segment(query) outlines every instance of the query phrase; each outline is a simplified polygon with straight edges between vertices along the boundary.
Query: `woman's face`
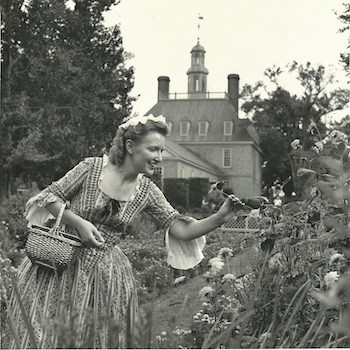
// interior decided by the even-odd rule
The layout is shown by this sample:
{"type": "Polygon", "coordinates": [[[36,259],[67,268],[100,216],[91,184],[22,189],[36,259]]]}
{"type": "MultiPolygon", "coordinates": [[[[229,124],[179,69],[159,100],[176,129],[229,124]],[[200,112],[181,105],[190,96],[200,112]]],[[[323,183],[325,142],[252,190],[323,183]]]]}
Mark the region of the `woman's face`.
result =
{"type": "Polygon", "coordinates": [[[137,143],[133,143],[132,148],[132,158],[134,165],[136,169],[139,173],[143,173],[149,175],[153,175],[156,167],[162,160],[162,153],[164,149],[165,145],[165,137],[161,134],[155,131],[152,131],[147,134],[137,143]]]}

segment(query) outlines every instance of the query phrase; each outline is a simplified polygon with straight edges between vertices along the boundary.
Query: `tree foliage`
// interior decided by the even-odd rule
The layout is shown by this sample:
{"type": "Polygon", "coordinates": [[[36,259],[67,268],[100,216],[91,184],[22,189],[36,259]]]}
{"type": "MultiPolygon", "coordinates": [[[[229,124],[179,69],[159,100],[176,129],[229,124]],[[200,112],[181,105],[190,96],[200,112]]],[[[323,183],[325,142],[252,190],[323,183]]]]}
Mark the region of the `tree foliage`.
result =
{"type": "MultiPolygon", "coordinates": [[[[9,184],[11,177],[25,177],[29,180],[36,180],[42,186],[63,174],[83,157],[99,154],[104,147],[108,147],[120,121],[130,113],[132,97],[128,96],[133,86],[133,68],[125,66],[129,55],[125,53],[119,26],[106,28],[103,23],[103,13],[116,3],[116,0],[76,0],[74,9],[69,8],[66,1],[44,0],[3,0],[1,6],[3,23],[1,48],[3,60],[2,79],[2,112],[0,118],[1,141],[0,172],[2,185],[9,184]]],[[[8,192],[7,186],[2,186],[1,197],[8,192]]]]}
{"type": "MultiPolygon", "coordinates": [[[[350,4],[348,3],[343,3],[343,12],[335,12],[338,16],[339,21],[342,23],[342,27],[339,30],[340,33],[344,33],[350,29],[350,4]]],[[[348,52],[340,53],[340,60],[343,65],[344,68],[347,73],[347,76],[349,76],[349,67],[350,63],[349,56],[349,52],[347,51],[348,52]]],[[[348,44],[347,49],[349,49],[350,48],[350,44],[348,44]]]]}
{"type": "Polygon", "coordinates": [[[265,75],[268,79],[266,84],[259,80],[254,86],[244,85],[242,95],[244,102],[242,106],[243,111],[252,117],[253,124],[257,129],[261,137],[261,148],[263,152],[263,177],[264,185],[270,186],[278,179],[282,180],[291,175],[291,164],[289,156],[291,142],[295,139],[300,139],[305,146],[310,146],[312,141],[310,137],[309,128],[310,123],[314,122],[322,133],[326,128],[320,117],[333,110],[341,109],[348,101],[348,91],[343,89],[330,90],[329,87],[334,80],[333,75],[328,75],[324,66],[320,65],[313,67],[311,63],[301,64],[294,62],[287,66],[288,71],[284,72],[280,67],[267,68],[265,75]],[[299,96],[292,94],[278,82],[284,73],[293,74],[300,84],[302,91],[299,96]]]}

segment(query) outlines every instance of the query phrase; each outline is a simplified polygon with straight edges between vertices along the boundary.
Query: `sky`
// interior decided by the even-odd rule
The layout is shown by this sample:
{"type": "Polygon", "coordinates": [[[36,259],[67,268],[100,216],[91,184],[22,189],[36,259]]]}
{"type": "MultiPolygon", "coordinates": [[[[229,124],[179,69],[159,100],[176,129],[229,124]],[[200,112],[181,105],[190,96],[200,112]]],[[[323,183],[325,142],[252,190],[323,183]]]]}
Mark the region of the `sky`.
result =
{"type": "MultiPolygon", "coordinates": [[[[139,99],[133,103],[133,113],[143,115],[157,103],[157,78],[164,75],[170,77],[170,92],[187,92],[187,70],[190,66],[190,50],[196,45],[198,36],[206,51],[205,65],[209,72],[207,80],[207,91],[216,92],[227,91],[227,75],[233,73],[240,74],[240,88],[245,84],[253,84],[264,79],[264,70],[275,65],[284,68],[286,64],[296,61],[302,63],[323,64],[336,74],[339,80],[337,86],[346,87],[345,72],[339,67],[339,54],[346,51],[348,34],[338,32],[342,25],[333,10],[344,11],[343,0],[175,0],[123,0],[105,14],[105,26],[120,25],[125,50],[134,55],[127,63],[135,68],[135,85],[131,94],[139,99]],[[204,19],[198,20],[199,14],[204,19]]],[[[299,86],[293,75],[287,73],[280,82],[290,91],[296,93],[300,92],[299,86]]],[[[239,117],[245,117],[241,111],[239,117]]]]}

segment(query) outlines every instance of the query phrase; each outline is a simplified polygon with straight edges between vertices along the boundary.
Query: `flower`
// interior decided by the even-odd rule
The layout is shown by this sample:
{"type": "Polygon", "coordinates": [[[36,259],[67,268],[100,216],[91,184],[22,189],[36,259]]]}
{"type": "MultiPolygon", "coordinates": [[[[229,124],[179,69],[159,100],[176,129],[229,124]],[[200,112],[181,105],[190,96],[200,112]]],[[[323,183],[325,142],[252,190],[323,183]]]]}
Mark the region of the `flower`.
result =
{"type": "Polygon", "coordinates": [[[257,219],[261,218],[260,211],[260,207],[259,209],[255,209],[251,210],[248,216],[250,218],[257,219]]]}
{"type": "Polygon", "coordinates": [[[221,248],[217,256],[219,258],[232,257],[233,255],[233,250],[227,247],[223,247],[225,248],[221,248]]]}
{"type": "Polygon", "coordinates": [[[176,278],[173,283],[173,285],[175,285],[181,283],[185,278],[185,276],[181,276],[177,278],[176,278]]]}
{"type": "Polygon", "coordinates": [[[275,200],[274,198],[273,204],[276,206],[281,206],[282,204],[282,200],[278,198],[276,198],[275,200]]]}
{"type": "Polygon", "coordinates": [[[329,263],[329,265],[331,265],[337,261],[340,260],[345,260],[345,259],[344,255],[339,253],[337,253],[333,254],[330,258],[329,263]]]}
{"type": "Polygon", "coordinates": [[[334,130],[330,133],[329,137],[331,141],[334,145],[336,145],[342,142],[346,142],[347,137],[346,136],[346,135],[338,130],[334,130]]]}
{"type": "Polygon", "coordinates": [[[226,274],[222,277],[222,283],[225,283],[226,281],[229,282],[235,281],[236,279],[234,275],[230,273],[226,274]]]}
{"type": "Polygon", "coordinates": [[[300,143],[300,139],[295,139],[295,140],[291,142],[291,145],[292,149],[296,150],[297,149],[301,149],[302,147],[300,143]]]}
{"type": "Polygon", "coordinates": [[[319,141],[315,142],[315,147],[319,149],[319,151],[322,151],[324,148],[322,141],[319,141]]]}
{"type": "Polygon", "coordinates": [[[310,191],[311,196],[315,197],[317,195],[318,191],[317,187],[313,187],[310,191]]]}
{"type": "Polygon", "coordinates": [[[327,286],[331,286],[333,284],[338,280],[339,276],[338,272],[336,271],[329,271],[324,277],[324,281],[327,286]]]}
{"type": "Polygon", "coordinates": [[[209,190],[208,193],[210,193],[216,190],[222,190],[223,184],[221,181],[219,181],[211,185],[209,190]]]}
{"type": "Polygon", "coordinates": [[[211,269],[215,271],[219,271],[223,268],[224,264],[220,257],[215,257],[209,260],[209,266],[211,266],[211,269]]]}
{"type": "Polygon", "coordinates": [[[214,294],[214,290],[213,288],[209,286],[207,286],[203,287],[199,292],[199,296],[203,299],[207,299],[205,298],[212,297],[214,294]]]}
{"type": "Polygon", "coordinates": [[[277,267],[279,266],[283,266],[282,261],[283,256],[282,255],[281,253],[276,253],[269,261],[268,263],[270,268],[272,269],[277,267]]]}
{"type": "Polygon", "coordinates": [[[312,119],[307,129],[307,132],[309,132],[313,133],[313,129],[318,126],[316,124],[312,119]]]}

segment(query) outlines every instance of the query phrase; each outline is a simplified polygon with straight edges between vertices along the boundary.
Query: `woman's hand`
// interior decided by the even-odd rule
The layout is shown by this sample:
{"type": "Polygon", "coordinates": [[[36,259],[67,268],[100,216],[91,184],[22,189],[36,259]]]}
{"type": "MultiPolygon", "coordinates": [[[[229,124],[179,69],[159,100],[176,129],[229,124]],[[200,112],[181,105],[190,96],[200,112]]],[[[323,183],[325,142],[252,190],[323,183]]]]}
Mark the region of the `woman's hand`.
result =
{"type": "Polygon", "coordinates": [[[92,223],[87,220],[83,219],[82,218],[76,226],[79,235],[82,242],[85,246],[98,248],[102,246],[105,241],[100,233],[97,229],[92,223]]]}
{"type": "Polygon", "coordinates": [[[237,216],[237,211],[242,208],[244,204],[238,200],[235,200],[232,196],[232,198],[228,197],[218,210],[216,214],[219,219],[223,223],[225,223],[229,221],[236,216],[237,216]]]}

